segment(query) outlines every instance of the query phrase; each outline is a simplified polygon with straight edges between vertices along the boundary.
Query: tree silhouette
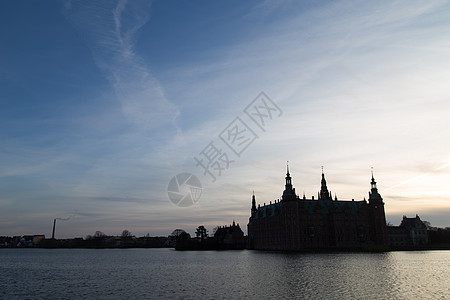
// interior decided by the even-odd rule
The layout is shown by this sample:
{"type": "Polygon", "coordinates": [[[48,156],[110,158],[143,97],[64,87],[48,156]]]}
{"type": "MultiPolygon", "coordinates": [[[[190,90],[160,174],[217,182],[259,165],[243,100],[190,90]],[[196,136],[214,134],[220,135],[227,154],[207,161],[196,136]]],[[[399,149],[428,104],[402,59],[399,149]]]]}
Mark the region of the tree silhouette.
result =
{"type": "Polygon", "coordinates": [[[126,230],[123,230],[121,234],[121,238],[130,238],[132,235],[130,231],[125,229],[126,230]]]}
{"type": "Polygon", "coordinates": [[[168,236],[171,237],[175,237],[175,238],[179,236],[184,233],[186,233],[186,231],[182,229],[176,229],[168,236]]]}
{"type": "Polygon", "coordinates": [[[204,226],[202,225],[197,228],[195,233],[197,238],[200,238],[201,241],[205,240],[208,236],[208,232],[204,226]]]}
{"type": "Polygon", "coordinates": [[[101,231],[96,231],[93,236],[93,238],[98,239],[106,237],[106,234],[101,231]]]}

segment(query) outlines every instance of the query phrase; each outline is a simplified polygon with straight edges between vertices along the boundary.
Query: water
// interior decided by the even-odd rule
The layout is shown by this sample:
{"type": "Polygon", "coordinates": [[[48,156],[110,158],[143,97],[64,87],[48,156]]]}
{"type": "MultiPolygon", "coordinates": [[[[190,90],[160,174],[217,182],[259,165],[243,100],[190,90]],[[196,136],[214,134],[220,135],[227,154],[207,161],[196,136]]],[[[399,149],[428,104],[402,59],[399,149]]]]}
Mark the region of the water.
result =
{"type": "Polygon", "coordinates": [[[450,251],[395,252],[385,253],[355,253],[303,254],[251,251],[192,251],[180,252],[169,249],[0,249],[0,299],[121,299],[126,298],[149,299],[364,299],[450,299],[450,251]]]}

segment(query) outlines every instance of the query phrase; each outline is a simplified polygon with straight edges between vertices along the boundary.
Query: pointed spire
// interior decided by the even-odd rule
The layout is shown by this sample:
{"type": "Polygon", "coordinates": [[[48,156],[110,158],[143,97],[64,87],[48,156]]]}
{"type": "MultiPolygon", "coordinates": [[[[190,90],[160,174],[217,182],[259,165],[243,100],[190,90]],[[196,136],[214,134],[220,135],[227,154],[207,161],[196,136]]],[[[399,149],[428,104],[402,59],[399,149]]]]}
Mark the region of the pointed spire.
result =
{"type": "Polygon", "coordinates": [[[289,171],[289,167],[288,163],[290,162],[287,162],[287,173],[285,178],[286,182],[285,185],[285,189],[283,193],[283,200],[294,199],[295,199],[296,195],[295,194],[295,190],[292,185],[291,177],[289,171]]]}
{"type": "Polygon", "coordinates": [[[382,198],[378,191],[376,182],[374,178],[373,171],[373,166],[371,169],[371,176],[372,174],[371,183],[371,190],[369,193],[369,202],[376,200],[378,201],[382,201],[382,198]]]}
{"type": "Polygon", "coordinates": [[[325,177],[323,170],[323,165],[322,168],[322,174],[321,185],[321,189],[319,195],[319,200],[332,200],[332,197],[330,196],[330,192],[328,192],[327,185],[325,177]]]}
{"type": "Polygon", "coordinates": [[[252,199],[252,203],[251,212],[252,216],[257,212],[256,203],[254,191],[253,192],[252,199]]]}
{"type": "Polygon", "coordinates": [[[371,176],[372,174],[371,183],[371,189],[374,190],[374,189],[377,190],[376,182],[374,178],[373,171],[373,167],[371,167],[371,176]]]}
{"type": "Polygon", "coordinates": [[[322,175],[321,173],[322,176],[321,185],[323,189],[324,185],[326,189],[326,182],[323,170],[323,166],[321,166],[322,171],[322,175]]]}

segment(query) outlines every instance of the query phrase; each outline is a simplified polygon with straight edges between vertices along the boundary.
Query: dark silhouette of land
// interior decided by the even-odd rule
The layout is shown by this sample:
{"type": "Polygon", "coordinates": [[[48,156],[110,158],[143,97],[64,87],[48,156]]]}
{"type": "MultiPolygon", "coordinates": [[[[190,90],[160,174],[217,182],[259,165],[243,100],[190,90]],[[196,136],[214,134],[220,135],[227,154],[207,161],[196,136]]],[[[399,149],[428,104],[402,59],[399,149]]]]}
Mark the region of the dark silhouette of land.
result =
{"type": "MultiPolygon", "coordinates": [[[[147,236],[137,237],[131,234],[128,230],[124,230],[120,236],[109,236],[100,231],[96,231],[95,233],[84,238],[57,239],[53,238],[48,239],[43,235],[4,236],[0,236],[0,248],[96,248],[100,249],[105,248],[174,248],[178,250],[214,250],[247,249],[247,238],[240,229],[239,224],[232,224],[234,225],[216,227],[212,236],[208,236],[208,232],[204,226],[198,226],[195,238],[182,229],[176,229],[168,236],[147,236]]],[[[450,250],[450,227],[443,228],[433,227],[427,222],[428,243],[419,245],[406,244],[404,245],[390,245],[387,250],[393,251],[424,250],[450,250]]]]}

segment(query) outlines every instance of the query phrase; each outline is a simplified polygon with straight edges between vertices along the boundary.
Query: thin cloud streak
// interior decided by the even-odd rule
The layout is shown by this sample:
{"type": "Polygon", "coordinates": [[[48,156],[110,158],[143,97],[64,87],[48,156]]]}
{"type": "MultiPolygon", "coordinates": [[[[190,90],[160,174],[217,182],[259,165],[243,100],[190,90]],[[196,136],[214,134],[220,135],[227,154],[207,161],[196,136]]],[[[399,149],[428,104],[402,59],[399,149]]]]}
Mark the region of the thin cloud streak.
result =
{"type": "Polygon", "coordinates": [[[136,125],[136,130],[141,131],[154,130],[163,126],[169,122],[176,131],[180,130],[176,125],[176,119],[179,114],[178,108],[164,96],[164,92],[157,79],[153,76],[143,60],[135,51],[135,44],[137,35],[142,26],[146,24],[150,16],[150,1],[118,1],[114,8],[115,1],[99,3],[88,1],[71,1],[65,12],[66,16],[77,30],[81,33],[92,52],[96,63],[100,69],[104,71],[114,87],[118,99],[122,106],[122,110],[128,121],[136,125]]]}
{"type": "Polygon", "coordinates": [[[423,178],[443,169],[447,168],[450,164],[450,163],[446,163],[430,171],[406,180],[394,185],[389,187],[384,190],[386,191],[390,191],[388,190],[394,189],[413,182],[423,178]]]}

